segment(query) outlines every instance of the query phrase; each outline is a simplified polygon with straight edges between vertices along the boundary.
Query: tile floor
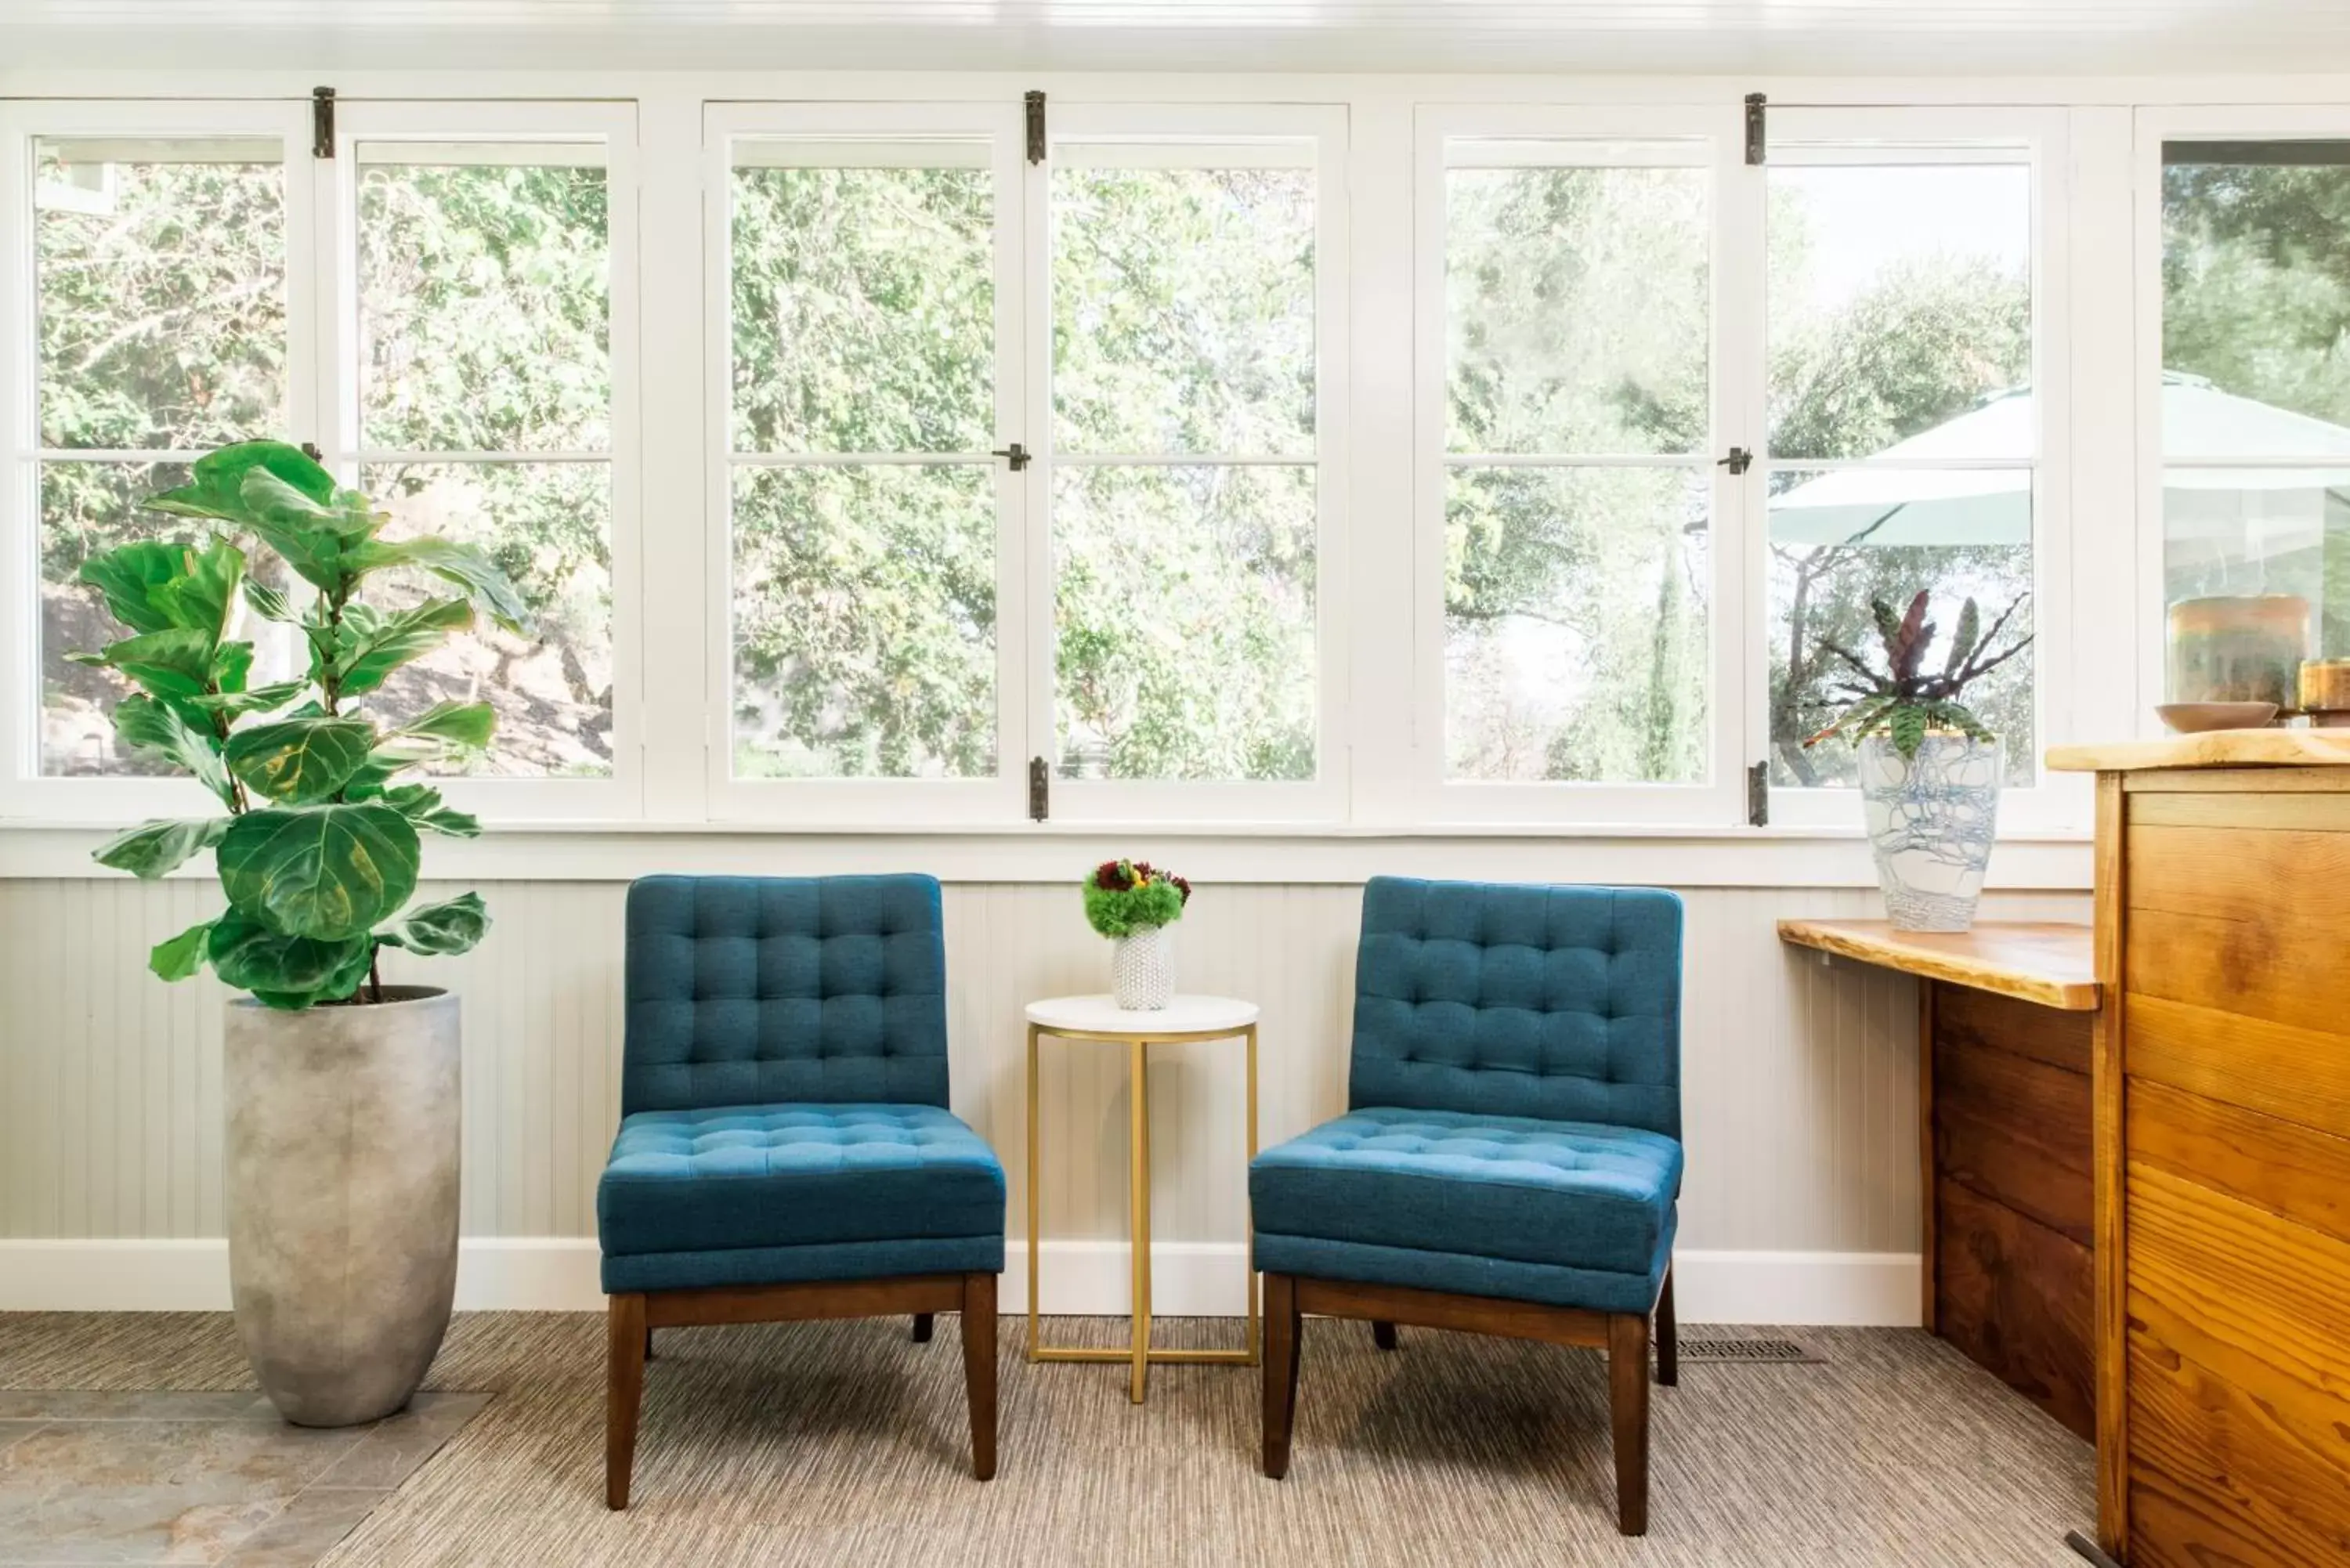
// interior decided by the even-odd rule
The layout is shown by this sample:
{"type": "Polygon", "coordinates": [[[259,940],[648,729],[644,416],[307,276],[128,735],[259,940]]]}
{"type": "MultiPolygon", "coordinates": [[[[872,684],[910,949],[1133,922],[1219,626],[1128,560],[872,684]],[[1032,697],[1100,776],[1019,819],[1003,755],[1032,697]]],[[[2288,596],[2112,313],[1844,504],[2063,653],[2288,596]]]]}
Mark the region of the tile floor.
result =
{"type": "Polygon", "coordinates": [[[85,1564],[199,1564],[234,1568],[309,1568],[489,1402],[489,1394],[421,1392],[403,1413],[370,1426],[330,1430],[291,1427],[255,1392],[0,1391],[0,1567],[73,1568],[85,1564]]]}

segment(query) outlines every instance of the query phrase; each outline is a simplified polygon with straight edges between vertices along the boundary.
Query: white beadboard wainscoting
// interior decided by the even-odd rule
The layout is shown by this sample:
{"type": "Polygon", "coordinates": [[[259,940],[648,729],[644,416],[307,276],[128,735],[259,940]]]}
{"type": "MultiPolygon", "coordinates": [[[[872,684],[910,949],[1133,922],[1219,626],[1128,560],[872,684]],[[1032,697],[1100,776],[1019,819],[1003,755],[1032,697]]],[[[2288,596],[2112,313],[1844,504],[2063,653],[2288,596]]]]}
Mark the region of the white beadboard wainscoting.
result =
{"type": "MultiPolygon", "coordinates": [[[[1783,947],[1773,928],[1781,917],[1875,917],[1882,903],[1862,888],[1688,888],[1684,1076],[1688,1174],[1680,1217],[1680,1303],[1690,1321],[1915,1323],[1918,1175],[1916,991],[1908,979],[1783,947]]],[[[79,877],[0,880],[0,1310],[225,1306],[219,985],[162,985],[143,966],[151,945],[215,911],[219,894],[207,878],[156,883],[79,877]]],[[[393,969],[459,990],[466,1011],[463,1305],[595,1308],[594,1186],[619,1116],[623,882],[498,880],[484,887],[497,925],[474,954],[393,969]]],[[[1180,988],[1246,996],[1262,1003],[1262,1134],[1269,1144],[1343,1109],[1359,886],[1204,883],[1176,938],[1180,988]]],[[[1012,1176],[1009,1311],[1024,1303],[1025,1001],[1107,987],[1107,947],[1084,926],[1073,886],[962,881],[945,888],[954,1109],[993,1142],[1012,1176]]],[[[1151,1102],[1159,1312],[1239,1312],[1245,1214],[1243,1054],[1234,1042],[1154,1049],[1151,1102]]],[[[1042,1099],[1045,1308],[1061,1313],[1125,1310],[1126,1091],[1122,1049],[1045,1040],[1042,1099]]],[[[1985,918],[2087,919],[2085,893],[1998,891],[1985,898],[1985,918]]]]}

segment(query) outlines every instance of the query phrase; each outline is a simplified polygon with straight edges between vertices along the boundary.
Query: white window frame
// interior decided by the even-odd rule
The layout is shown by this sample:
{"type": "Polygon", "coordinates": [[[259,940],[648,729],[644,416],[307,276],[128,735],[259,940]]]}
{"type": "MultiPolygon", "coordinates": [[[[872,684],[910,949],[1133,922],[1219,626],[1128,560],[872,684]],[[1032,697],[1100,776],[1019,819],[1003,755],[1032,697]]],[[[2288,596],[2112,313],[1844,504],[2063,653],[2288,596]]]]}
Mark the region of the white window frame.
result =
{"type": "Polygon", "coordinates": [[[327,463],[345,483],[359,484],[366,465],[405,459],[559,462],[570,458],[605,464],[610,483],[613,669],[612,773],[607,777],[447,777],[432,781],[452,805],[494,821],[592,820],[640,815],[644,784],[643,605],[637,132],[636,107],[627,103],[354,99],[338,103],[335,158],[314,161],[317,209],[329,220],[317,225],[317,340],[331,348],[317,383],[319,442],[327,463]],[[397,452],[361,446],[358,202],[359,143],[429,143],[442,157],[469,143],[491,154],[519,142],[599,147],[607,182],[611,441],[604,452],[461,454],[397,452]]]}
{"type": "MultiPolygon", "coordinates": [[[[307,171],[310,126],[307,106],[284,100],[191,101],[73,99],[0,101],[0,815],[124,826],[149,817],[203,815],[219,803],[190,778],[43,775],[40,771],[42,718],[40,648],[37,366],[31,175],[32,144],[44,138],[275,139],[284,148],[287,390],[282,427],[296,441],[314,429],[320,362],[313,254],[317,231],[316,188],[307,171]]],[[[76,450],[69,456],[82,460],[190,461],[203,453],[76,450]]]]}
{"type": "Polygon", "coordinates": [[[1742,175],[1742,122],[1734,103],[1679,106],[1421,105],[1415,128],[1415,375],[1413,792],[1417,816],[1428,825],[1542,827],[1563,825],[1727,826],[1744,821],[1745,704],[1741,701],[1748,640],[1747,490],[1718,461],[1732,445],[1754,446],[1744,387],[1760,384],[1760,268],[1738,265],[1737,235],[1759,229],[1759,184],[1742,175]],[[1445,516],[1450,470],[1486,460],[1449,452],[1446,278],[1448,145],[1461,139],[1550,143],[1546,156],[1525,155],[1530,166],[1623,167],[1647,163],[1709,169],[1710,435],[1699,450],[1681,454],[1513,458],[1518,465],[1672,467],[1710,471],[1708,774],[1699,784],[1481,782],[1449,778],[1446,715],[1445,516]]]}
{"type": "MultiPolygon", "coordinates": [[[[861,454],[736,454],[732,441],[732,190],[737,142],[802,138],[821,142],[985,139],[994,176],[995,435],[999,447],[1023,439],[1024,285],[1022,270],[1026,182],[1020,171],[1024,130],[1018,101],[712,103],[704,105],[705,422],[707,548],[708,782],[712,818],[824,826],[1009,825],[1019,821],[1025,775],[1027,596],[1024,485],[993,452],[952,455],[993,463],[998,525],[996,627],[996,772],[993,777],[963,779],[851,778],[738,779],[733,775],[733,483],[736,467],[854,462],[861,454]]],[[[905,462],[905,454],[873,454],[882,461],[905,462]]]]}
{"type": "MultiPolygon", "coordinates": [[[[2350,105],[2148,106],[2136,110],[2133,155],[2135,165],[2136,394],[2137,474],[2138,571],[2135,601],[2141,734],[2161,732],[2151,708],[2168,700],[2166,658],[2166,534],[2161,389],[2163,372],[2163,144],[2171,140],[2350,140],[2350,105]]],[[[2196,459],[2197,468],[2288,469],[2312,467],[2308,462],[2196,459]]]]}
{"type": "Polygon", "coordinates": [[[1055,477],[1065,462],[1132,462],[1175,466],[1230,462],[1232,457],[1102,454],[1063,460],[1055,451],[1052,379],[1051,179],[1056,148],[1073,143],[1128,144],[1172,167],[1218,167],[1215,150],[1305,145],[1315,168],[1315,441],[1311,459],[1268,459],[1315,465],[1316,495],[1315,565],[1316,722],[1315,777],[1295,782],[1050,779],[1050,812],[1053,822],[1156,826],[1200,823],[1341,825],[1347,818],[1351,792],[1347,661],[1350,584],[1348,545],[1350,254],[1348,115],[1336,105],[1116,104],[1054,100],[1048,113],[1046,158],[1027,169],[1028,400],[1024,422],[1035,458],[1025,474],[1029,574],[1027,743],[1021,758],[1057,759],[1051,507],[1055,477]]]}
{"type": "MultiPolygon", "coordinates": [[[[2009,832],[2085,829],[2086,795],[2044,766],[2046,749],[2074,739],[2076,701],[2070,659],[2074,614],[2071,539],[2072,382],[2069,240],[2071,201],[2068,116],[2059,108],[1971,107],[1927,109],[1861,107],[1774,109],[1769,112],[1768,160],[1780,166],[2014,161],[2032,171],[2033,387],[2037,433],[2034,452],[2026,458],[1972,465],[2033,470],[2033,672],[2037,751],[2033,784],[2002,790],[2001,826],[2009,832]]],[[[1868,459],[1831,462],[1779,457],[1768,450],[1763,380],[1758,376],[1752,429],[1756,460],[1747,477],[1754,537],[1748,599],[1758,618],[1746,686],[1752,761],[1768,761],[1770,644],[1767,477],[1775,466],[1804,471],[1883,465],[1868,459]]],[[[1768,794],[1772,826],[1849,827],[1859,817],[1856,789],[1773,786],[1768,794]]],[[[1756,230],[1754,255],[1768,259],[1762,230],[1756,230]]],[[[1757,300],[1767,310],[1760,280],[1764,261],[1757,261],[1757,300]]],[[[1768,216],[1758,194],[1757,222],[1768,216]]]]}

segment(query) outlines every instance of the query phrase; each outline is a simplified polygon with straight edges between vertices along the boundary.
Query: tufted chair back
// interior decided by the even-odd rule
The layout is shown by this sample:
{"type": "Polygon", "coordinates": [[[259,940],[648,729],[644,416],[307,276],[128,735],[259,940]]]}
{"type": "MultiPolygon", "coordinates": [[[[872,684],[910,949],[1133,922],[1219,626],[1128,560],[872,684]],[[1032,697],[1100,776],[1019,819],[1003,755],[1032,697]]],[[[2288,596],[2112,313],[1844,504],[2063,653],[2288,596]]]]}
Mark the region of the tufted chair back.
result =
{"type": "Polygon", "coordinates": [[[1366,887],[1358,956],[1349,1104],[1608,1124],[1679,1137],[1679,1021],[1682,908],[1677,894],[1652,889],[1481,884],[1377,877],[1366,887]]]}
{"type": "Polygon", "coordinates": [[[791,878],[655,876],[633,883],[627,902],[623,1113],[797,1102],[861,1102],[947,1106],[949,1095],[942,920],[939,883],[926,875],[791,878]]]}

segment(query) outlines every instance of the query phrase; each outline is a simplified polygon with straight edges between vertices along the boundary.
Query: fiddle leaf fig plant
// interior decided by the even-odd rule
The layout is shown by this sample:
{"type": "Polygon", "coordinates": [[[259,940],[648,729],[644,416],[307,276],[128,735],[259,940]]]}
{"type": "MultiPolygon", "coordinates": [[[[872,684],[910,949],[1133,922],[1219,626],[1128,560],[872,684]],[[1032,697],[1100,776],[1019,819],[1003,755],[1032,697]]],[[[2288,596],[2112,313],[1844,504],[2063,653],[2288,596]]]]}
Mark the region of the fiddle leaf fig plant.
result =
{"type": "Polygon", "coordinates": [[[174,763],[218,799],[226,815],[147,823],[115,836],[94,853],[99,863],[151,880],[212,849],[227,909],[154,948],[150,967],[167,981],[189,978],[208,963],[223,981],[276,1009],[380,1000],[380,948],[441,956],[466,951],[486,932],[489,918],[478,893],[413,907],[422,833],[471,837],[480,826],[426,784],[392,782],[404,769],[487,745],[495,716],[486,702],[442,702],[406,722],[385,729],[364,708],[390,675],[484,617],[517,631],[526,619],[521,599],[496,565],[476,546],[434,538],[387,542],[378,536],[388,517],[298,447],[272,441],[230,444],[196,462],[189,483],[148,499],[147,508],[202,523],[196,541],[130,543],[90,559],[80,571],[130,635],[74,661],[113,670],[139,689],[115,708],[115,732],[125,745],[174,763]],[[255,645],[236,636],[247,616],[291,627],[308,659],[305,678],[250,685],[255,645]],[[369,576],[393,567],[413,568],[450,588],[407,608],[383,609],[357,597],[369,576]],[[272,550],[313,593],[306,605],[248,575],[244,540],[272,550]]]}

